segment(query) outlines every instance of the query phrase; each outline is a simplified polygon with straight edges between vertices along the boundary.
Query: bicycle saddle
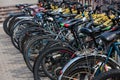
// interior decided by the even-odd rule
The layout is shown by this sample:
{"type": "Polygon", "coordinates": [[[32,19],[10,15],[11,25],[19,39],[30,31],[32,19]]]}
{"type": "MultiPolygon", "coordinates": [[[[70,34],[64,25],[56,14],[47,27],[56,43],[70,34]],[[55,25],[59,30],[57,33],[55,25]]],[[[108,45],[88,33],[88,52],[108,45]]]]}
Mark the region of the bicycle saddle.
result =
{"type": "Polygon", "coordinates": [[[76,26],[75,25],[81,22],[84,22],[80,19],[73,19],[71,20],[70,20],[64,23],[64,27],[68,28],[72,28],[76,26]]]}
{"type": "Polygon", "coordinates": [[[100,27],[95,27],[91,29],[91,28],[84,27],[80,29],[80,32],[87,35],[92,37],[93,36],[97,36],[101,34],[103,32],[100,27]]]}
{"type": "Polygon", "coordinates": [[[74,18],[77,14],[60,14],[61,17],[66,18],[70,17],[74,18]]]}
{"type": "Polygon", "coordinates": [[[81,28],[80,31],[81,33],[89,35],[92,35],[93,31],[91,29],[87,28],[81,28]]]}
{"type": "Polygon", "coordinates": [[[80,29],[81,33],[86,34],[90,36],[95,32],[92,27],[91,29],[92,24],[93,26],[93,22],[89,22],[86,26],[80,29]]]}
{"type": "Polygon", "coordinates": [[[111,41],[117,38],[120,34],[120,27],[118,26],[119,27],[112,28],[112,30],[105,32],[100,35],[100,38],[104,41],[110,42],[111,41]],[[116,29],[115,30],[115,28],[116,28],[116,29]]]}

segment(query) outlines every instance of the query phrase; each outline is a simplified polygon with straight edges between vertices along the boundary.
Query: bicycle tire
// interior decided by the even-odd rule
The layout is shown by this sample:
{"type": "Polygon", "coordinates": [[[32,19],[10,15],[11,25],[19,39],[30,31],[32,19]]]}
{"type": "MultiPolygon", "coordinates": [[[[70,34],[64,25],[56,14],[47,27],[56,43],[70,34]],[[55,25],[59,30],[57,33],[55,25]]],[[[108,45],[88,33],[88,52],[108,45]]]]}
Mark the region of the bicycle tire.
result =
{"type": "Polygon", "coordinates": [[[120,70],[118,69],[114,69],[112,70],[111,70],[107,72],[102,73],[93,79],[94,80],[106,80],[110,78],[114,78],[109,80],[119,80],[120,78],[120,70]]]}
{"type": "MultiPolygon", "coordinates": [[[[40,80],[39,75],[39,68],[41,64],[43,70],[47,77],[48,76],[50,79],[55,80],[57,79],[49,72],[47,70],[44,63],[45,63],[44,59],[48,54],[48,53],[62,50],[68,52],[67,55],[71,57],[74,55],[74,52],[67,48],[63,47],[55,47],[51,48],[47,49],[49,50],[44,50],[44,52],[40,53],[40,54],[37,59],[34,66],[34,79],[36,80],[40,80]]],[[[59,53],[62,54],[64,53],[59,53]]],[[[58,63],[59,63],[59,62],[58,61],[58,63]]],[[[64,62],[64,64],[65,64],[65,63],[64,62]]],[[[54,70],[55,70],[55,69],[54,68],[54,70]]]]}
{"type": "MultiPolygon", "coordinates": [[[[75,68],[76,68],[69,72],[67,75],[63,77],[62,80],[89,80],[87,77],[87,76],[90,76],[88,74],[89,73],[89,67],[88,66],[80,66],[75,68]]],[[[91,80],[91,79],[90,80],[91,80]]]]}
{"type": "Polygon", "coordinates": [[[39,36],[46,35],[46,32],[45,34],[42,28],[34,27],[30,27],[32,28],[27,28],[23,31],[21,36],[20,37],[18,41],[18,45],[21,52],[23,53],[24,51],[25,46],[28,40],[29,41],[31,39],[33,39],[31,38],[38,35],[39,36]]]}
{"type": "Polygon", "coordinates": [[[9,16],[4,20],[3,25],[3,29],[6,34],[10,36],[10,33],[8,29],[9,25],[9,21],[12,20],[10,19],[14,17],[10,16],[9,16]]]}
{"type": "MultiPolygon", "coordinates": [[[[25,60],[25,62],[28,68],[29,68],[29,70],[33,72],[33,65],[30,63],[30,58],[29,57],[30,56],[30,49],[32,48],[32,46],[35,47],[36,45],[39,45],[41,47],[39,51],[42,51],[43,48],[42,47],[43,46],[42,43],[39,44],[39,43],[37,43],[37,41],[43,41],[44,39],[50,39],[48,37],[45,37],[45,36],[40,36],[40,35],[38,35],[31,38],[26,44],[25,46],[24,53],[23,52],[24,60],[25,60]],[[41,44],[41,45],[40,44],[41,44]]],[[[36,54],[39,54],[39,52],[37,53],[36,54],[33,52],[36,55],[36,54]]],[[[33,63],[34,64],[34,62],[33,63]]],[[[31,54],[32,54],[32,53],[31,54]]]]}
{"type": "Polygon", "coordinates": [[[11,27],[10,32],[12,35],[15,29],[16,31],[16,27],[18,31],[19,27],[20,29],[21,30],[20,26],[21,28],[21,25],[27,24],[26,25],[28,26],[24,26],[24,28],[23,29],[27,27],[30,27],[35,26],[32,20],[25,19],[21,19],[17,21],[16,21],[13,26],[14,27],[11,27]]]}
{"type": "MultiPolygon", "coordinates": [[[[98,61],[99,62],[105,62],[106,60],[106,56],[102,55],[98,55],[91,54],[87,55],[88,56],[84,55],[86,56],[76,57],[76,61],[74,58],[72,63],[69,63],[63,68],[62,73],[59,78],[59,80],[62,80],[63,76],[69,73],[69,71],[73,70],[75,67],[79,66],[83,66],[87,65],[90,66],[91,70],[92,68],[93,67],[89,65],[93,65],[93,66],[97,64],[96,62],[98,61]],[[74,60],[75,60],[75,61],[74,62],[74,60]]],[[[109,59],[106,64],[112,69],[118,69],[116,68],[120,67],[116,62],[113,61],[115,60],[109,59]]]]}

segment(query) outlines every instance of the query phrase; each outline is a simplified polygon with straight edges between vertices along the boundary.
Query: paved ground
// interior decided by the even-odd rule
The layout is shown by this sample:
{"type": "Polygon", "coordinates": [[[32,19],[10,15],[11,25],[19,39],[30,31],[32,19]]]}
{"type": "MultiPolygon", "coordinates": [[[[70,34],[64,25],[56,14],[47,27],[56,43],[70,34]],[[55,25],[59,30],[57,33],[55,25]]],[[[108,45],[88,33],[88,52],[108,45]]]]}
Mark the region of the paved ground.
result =
{"type": "Polygon", "coordinates": [[[0,6],[8,6],[17,4],[26,3],[37,3],[39,1],[37,0],[0,0],[0,6]]]}
{"type": "MultiPolygon", "coordinates": [[[[25,63],[21,53],[12,45],[11,40],[9,36],[5,34],[2,28],[2,24],[0,24],[0,80],[34,80],[33,77],[33,76],[32,72],[30,72],[25,63]]],[[[0,0],[0,6],[7,6],[23,3],[37,3],[37,0],[0,0]]],[[[49,80],[44,78],[43,78],[40,80],[49,80]]]]}
{"type": "Polygon", "coordinates": [[[31,72],[30,72],[26,66],[26,64],[25,64],[22,56],[18,50],[16,49],[15,48],[12,44],[9,36],[8,36],[3,32],[1,24],[0,25],[0,80],[33,80],[33,76],[31,72]]]}

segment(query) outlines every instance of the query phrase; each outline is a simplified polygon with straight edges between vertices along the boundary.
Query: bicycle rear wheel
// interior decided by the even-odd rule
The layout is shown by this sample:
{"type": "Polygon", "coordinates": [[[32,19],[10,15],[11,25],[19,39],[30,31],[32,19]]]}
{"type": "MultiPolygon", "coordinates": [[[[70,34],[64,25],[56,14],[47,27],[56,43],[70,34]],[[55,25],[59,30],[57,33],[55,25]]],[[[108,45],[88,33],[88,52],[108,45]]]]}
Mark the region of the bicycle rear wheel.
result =
{"type": "Polygon", "coordinates": [[[93,77],[100,74],[102,72],[108,71],[108,70],[112,69],[116,69],[120,67],[118,64],[111,60],[109,59],[106,63],[106,57],[101,55],[90,55],[92,54],[85,56],[81,57],[83,56],[79,57],[75,57],[77,58],[72,60],[74,61],[70,60],[72,61],[70,62],[63,68],[62,73],[59,78],[59,80],[64,80],[64,76],[70,77],[68,76],[69,72],[70,72],[76,68],[76,67],[83,66],[88,66],[90,75],[92,74],[93,77]]]}
{"type": "Polygon", "coordinates": [[[114,69],[112,70],[111,70],[107,72],[102,73],[93,79],[94,80],[120,80],[120,70],[118,69],[114,69]]]}
{"type": "Polygon", "coordinates": [[[70,48],[60,47],[54,47],[47,50],[43,50],[45,51],[41,53],[40,54],[35,64],[34,69],[34,74],[35,80],[40,80],[39,71],[39,67],[40,69],[42,65],[42,68],[45,73],[50,79],[55,80],[56,80],[59,75],[59,73],[62,68],[71,58],[75,57],[74,53],[75,52],[69,49],[70,48]]]}

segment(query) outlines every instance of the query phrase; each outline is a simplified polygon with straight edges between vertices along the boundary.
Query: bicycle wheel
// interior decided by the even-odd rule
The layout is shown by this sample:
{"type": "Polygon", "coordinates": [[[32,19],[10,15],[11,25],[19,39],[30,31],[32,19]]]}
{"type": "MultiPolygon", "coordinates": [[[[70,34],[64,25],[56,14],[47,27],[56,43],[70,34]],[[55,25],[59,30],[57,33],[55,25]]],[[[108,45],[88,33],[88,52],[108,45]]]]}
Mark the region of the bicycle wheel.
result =
{"type": "Polygon", "coordinates": [[[40,80],[39,72],[39,68],[41,68],[41,65],[44,72],[50,79],[55,80],[56,80],[59,75],[59,72],[62,68],[71,58],[75,57],[74,51],[70,50],[70,49],[63,47],[52,47],[54,48],[50,48],[46,50],[43,50],[45,51],[39,54],[41,55],[39,55],[37,60],[36,61],[34,68],[34,76],[35,80],[40,80]]]}
{"type": "Polygon", "coordinates": [[[18,22],[14,23],[14,25],[10,28],[10,33],[11,33],[11,40],[13,44],[15,46],[15,48],[19,49],[19,46],[18,46],[18,39],[20,38],[20,36],[23,36],[21,34],[25,31],[24,29],[30,26],[29,25],[23,25],[21,24],[21,21],[25,23],[26,23],[25,20],[18,20],[18,22]],[[22,25],[22,26],[21,25],[22,25]]]}
{"type": "Polygon", "coordinates": [[[28,68],[31,70],[29,71],[33,71],[33,68],[34,62],[39,54],[39,52],[41,52],[44,48],[48,42],[48,39],[51,39],[45,36],[40,36],[36,35],[38,36],[32,37],[32,39],[27,42],[25,46],[24,53],[23,52],[24,59],[28,68]]]}
{"type": "Polygon", "coordinates": [[[102,72],[108,71],[110,69],[116,69],[120,67],[118,64],[111,59],[108,59],[106,63],[106,57],[103,55],[97,55],[93,54],[91,55],[90,53],[89,55],[85,55],[80,57],[76,57],[75,59],[71,60],[71,62],[70,62],[63,68],[62,73],[59,78],[59,80],[64,80],[64,76],[67,76],[68,73],[76,68],[76,67],[81,66],[88,66],[89,68],[89,72],[92,73],[92,77],[93,77],[101,73],[102,72]]]}
{"type": "MultiPolygon", "coordinates": [[[[24,19],[22,19],[18,21],[12,26],[14,27],[11,27],[10,32],[12,34],[18,31],[21,31],[25,29],[26,28],[30,27],[35,26],[35,22],[34,24],[32,20],[24,19]]],[[[36,24],[36,26],[37,26],[37,25],[36,24]]]]}
{"type": "Polygon", "coordinates": [[[62,80],[92,80],[92,78],[90,79],[89,75],[90,77],[92,73],[90,73],[89,68],[88,66],[81,66],[74,68],[71,72],[70,70],[68,74],[65,74],[67,75],[63,77],[62,80]]]}
{"type": "Polygon", "coordinates": [[[32,39],[32,37],[37,36],[42,36],[48,34],[44,32],[42,28],[36,27],[30,27],[32,28],[27,28],[23,31],[21,36],[20,36],[18,40],[18,44],[19,48],[22,53],[24,52],[25,46],[28,41],[32,39]]]}
{"type": "Polygon", "coordinates": [[[93,79],[94,80],[120,80],[120,70],[118,69],[114,69],[112,70],[111,70],[107,72],[102,73],[93,79]]]}
{"type": "Polygon", "coordinates": [[[10,16],[8,16],[3,23],[3,28],[4,32],[10,36],[10,33],[8,29],[10,20],[14,17],[10,16]]]}
{"type": "MultiPolygon", "coordinates": [[[[21,50],[21,46],[19,46],[19,41],[21,40],[18,40],[22,37],[20,36],[24,36],[28,33],[26,32],[30,32],[31,33],[36,31],[37,32],[41,30],[41,28],[36,27],[32,26],[34,27],[27,27],[28,26],[30,25],[27,25],[26,27],[25,25],[26,28],[23,29],[19,31],[20,30],[15,30],[17,31],[13,32],[13,36],[12,34],[11,39],[13,44],[16,48],[21,50]]],[[[27,38],[32,35],[27,35],[26,38],[27,38]]]]}
{"type": "Polygon", "coordinates": [[[11,37],[12,35],[10,31],[12,27],[13,27],[15,23],[19,21],[19,19],[17,19],[17,16],[15,16],[10,20],[8,28],[8,30],[11,37]]]}

